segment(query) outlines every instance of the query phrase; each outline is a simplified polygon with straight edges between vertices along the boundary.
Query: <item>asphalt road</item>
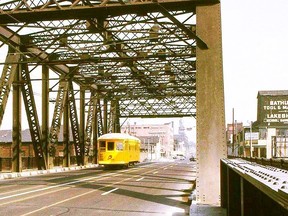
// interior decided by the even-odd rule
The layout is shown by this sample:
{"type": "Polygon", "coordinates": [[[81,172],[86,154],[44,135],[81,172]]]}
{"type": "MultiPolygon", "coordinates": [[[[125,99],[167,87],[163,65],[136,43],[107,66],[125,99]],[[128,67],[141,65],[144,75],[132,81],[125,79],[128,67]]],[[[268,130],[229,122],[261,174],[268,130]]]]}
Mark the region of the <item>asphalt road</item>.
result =
{"type": "Polygon", "coordinates": [[[170,215],[176,216],[185,215],[189,215],[190,204],[188,198],[191,192],[194,182],[196,174],[195,162],[180,161],[176,162],[164,162],[139,164],[136,166],[125,169],[106,170],[101,167],[57,173],[47,174],[30,177],[24,177],[0,181],[0,216],[37,215],[76,215],[83,215],[87,216],[94,215],[123,215],[127,216],[170,215]]]}

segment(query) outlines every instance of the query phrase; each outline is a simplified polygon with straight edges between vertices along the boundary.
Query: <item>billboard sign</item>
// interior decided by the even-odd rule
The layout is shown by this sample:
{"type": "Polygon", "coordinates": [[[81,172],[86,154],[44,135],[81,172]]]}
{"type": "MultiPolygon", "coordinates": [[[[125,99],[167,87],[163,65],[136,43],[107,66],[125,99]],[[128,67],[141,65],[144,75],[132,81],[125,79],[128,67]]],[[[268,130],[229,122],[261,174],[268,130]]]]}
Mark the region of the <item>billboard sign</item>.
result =
{"type": "Polygon", "coordinates": [[[261,125],[272,126],[288,126],[288,95],[259,95],[258,98],[258,121],[261,125]]]}

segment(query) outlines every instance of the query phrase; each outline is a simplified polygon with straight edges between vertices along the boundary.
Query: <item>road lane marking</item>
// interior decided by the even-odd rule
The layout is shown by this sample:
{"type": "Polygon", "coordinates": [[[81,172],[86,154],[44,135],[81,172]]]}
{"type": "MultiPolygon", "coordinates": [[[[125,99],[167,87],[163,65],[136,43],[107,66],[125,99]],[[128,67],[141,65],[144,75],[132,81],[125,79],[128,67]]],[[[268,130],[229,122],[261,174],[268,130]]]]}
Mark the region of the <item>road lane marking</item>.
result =
{"type": "MultiPolygon", "coordinates": [[[[0,197],[4,195],[13,193],[14,192],[19,193],[21,191],[26,191],[32,189],[36,189],[37,188],[44,187],[42,185],[39,185],[35,186],[27,188],[18,189],[13,191],[12,189],[12,191],[8,191],[1,193],[0,192],[0,197]]],[[[11,185],[10,187],[15,187],[15,185],[11,185]]],[[[54,183],[50,183],[53,185],[54,185],[54,183]]],[[[0,191],[2,189],[0,186],[0,191]]],[[[6,187],[5,188],[6,190],[6,187]]]]}
{"type": "MultiPolygon", "coordinates": [[[[75,181],[68,182],[60,184],[54,184],[54,183],[50,186],[43,188],[42,188],[31,190],[29,189],[34,188],[41,187],[41,185],[39,186],[32,187],[28,188],[24,188],[16,191],[18,192],[22,191],[29,190],[29,191],[24,192],[6,196],[1,197],[3,195],[11,193],[11,192],[0,193],[0,201],[1,200],[12,198],[20,196],[34,193],[43,191],[60,187],[64,186],[71,185],[82,182],[85,182],[94,181],[94,179],[105,177],[108,177],[112,175],[117,176],[119,176],[128,171],[126,170],[122,170],[116,173],[118,173],[119,174],[111,173],[105,174],[100,176],[92,177],[84,179],[80,179],[75,181]]],[[[130,171],[132,170],[134,169],[130,169],[130,171]]],[[[11,186],[12,188],[12,185],[11,186]]],[[[2,206],[2,203],[1,204],[2,206]]]]}
{"type": "Polygon", "coordinates": [[[26,200],[40,196],[45,195],[43,194],[48,194],[59,191],[66,190],[72,187],[76,187],[72,185],[78,183],[80,183],[85,184],[97,180],[102,180],[111,177],[119,176],[126,173],[132,172],[136,170],[136,168],[131,168],[133,169],[126,170],[122,170],[116,173],[109,173],[99,176],[76,180],[77,181],[68,182],[60,184],[47,187],[34,190],[16,194],[11,195],[3,197],[0,197],[0,200],[2,200],[16,197],[20,196],[34,193],[44,191],[51,189],[59,188],[60,187],[70,185],[70,187],[68,188],[61,188],[55,191],[56,190],[49,192],[45,193],[24,198],[18,199],[20,200],[15,200],[9,201],[5,203],[0,203],[0,206],[6,205],[12,203],[14,203],[20,201],[26,200]]]}
{"type": "MultiPolygon", "coordinates": [[[[121,180],[122,181],[115,182],[115,183],[104,186],[101,187],[95,190],[89,191],[85,193],[77,195],[73,197],[68,198],[64,200],[59,201],[55,203],[45,206],[41,207],[43,208],[37,209],[35,210],[22,215],[20,216],[25,216],[30,215],[32,214],[46,209],[57,205],[65,202],[70,201],[77,198],[90,194],[108,187],[111,187],[112,186],[131,179],[134,177],[129,177],[129,178],[121,180]]],[[[147,172],[148,173],[151,171],[147,172]]]]}
{"type": "MultiPolygon", "coordinates": [[[[123,179],[123,180],[104,186],[103,186],[95,190],[89,191],[85,193],[74,196],[57,202],[43,207],[27,213],[20,216],[25,216],[30,215],[37,212],[44,210],[57,205],[65,202],[70,201],[89,194],[94,193],[97,191],[101,190],[108,187],[119,184],[119,183],[127,181],[136,177],[130,177],[126,179],[123,179]]],[[[148,172],[144,172],[143,174],[147,174],[152,172],[150,171],[146,171],[148,172]]],[[[126,171],[129,173],[135,171],[133,170],[129,170],[131,171],[126,171]]],[[[32,199],[30,198],[32,197],[28,198],[26,199],[32,199]]],[[[13,201],[10,203],[14,203],[13,201]]],[[[114,174],[112,173],[111,173],[109,174],[114,174]]],[[[26,200],[25,198],[24,200],[26,200]]]]}
{"type": "Polygon", "coordinates": [[[94,189],[93,191],[89,191],[85,193],[81,194],[78,195],[67,199],[63,200],[60,201],[47,206],[41,207],[43,208],[37,209],[35,210],[22,215],[20,216],[25,216],[30,215],[32,214],[48,208],[51,207],[55,206],[62,203],[75,199],[89,194],[95,192],[94,189]]]}
{"type": "Polygon", "coordinates": [[[115,191],[119,189],[120,188],[115,188],[111,190],[103,193],[100,195],[106,195],[115,191]]]}
{"type": "Polygon", "coordinates": [[[47,187],[33,190],[20,193],[7,196],[1,197],[0,196],[0,200],[2,200],[16,197],[24,195],[30,194],[47,190],[61,187],[69,185],[71,185],[82,182],[86,182],[90,180],[99,178],[106,177],[114,174],[112,173],[108,173],[108,174],[101,176],[92,177],[84,179],[82,179],[74,181],[64,183],[47,187]]]}
{"type": "Polygon", "coordinates": [[[143,180],[145,178],[143,177],[140,178],[136,180],[137,182],[143,180]]]}

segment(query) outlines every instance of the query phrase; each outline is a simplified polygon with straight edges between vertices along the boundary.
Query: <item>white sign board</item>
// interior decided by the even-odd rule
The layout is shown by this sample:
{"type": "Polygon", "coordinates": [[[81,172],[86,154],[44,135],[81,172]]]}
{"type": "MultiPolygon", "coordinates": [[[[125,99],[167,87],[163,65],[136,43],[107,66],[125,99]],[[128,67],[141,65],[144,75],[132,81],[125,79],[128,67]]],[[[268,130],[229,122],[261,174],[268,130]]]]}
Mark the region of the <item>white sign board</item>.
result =
{"type": "Polygon", "coordinates": [[[255,132],[249,133],[251,132],[246,132],[245,135],[245,140],[252,140],[250,139],[255,140],[259,140],[259,132],[255,132]]]}

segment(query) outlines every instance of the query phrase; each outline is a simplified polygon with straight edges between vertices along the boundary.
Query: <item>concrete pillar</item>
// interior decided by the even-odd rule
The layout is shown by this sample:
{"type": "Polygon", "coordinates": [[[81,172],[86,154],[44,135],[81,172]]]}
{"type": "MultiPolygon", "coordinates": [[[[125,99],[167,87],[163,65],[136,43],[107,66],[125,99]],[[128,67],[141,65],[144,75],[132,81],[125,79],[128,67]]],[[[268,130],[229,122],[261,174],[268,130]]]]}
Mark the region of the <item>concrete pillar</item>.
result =
{"type": "Polygon", "coordinates": [[[196,95],[197,101],[197,116],[196,120],[197,126],[197,181],[196,185],[197,193],[197,199],[198,203],[220,205],[220,159],[226,157],[227,153],[225,129],[224,91],[222,56],[222,39],[221,26],[220,3],[207,6],[197,6],[196,11],[197,27],[196,31],[198,36],[208,45],[208,49],[202,49],[198,47],[196,51],[197,59],[197,78],[196,87],[197,91],[196,95]]]}

